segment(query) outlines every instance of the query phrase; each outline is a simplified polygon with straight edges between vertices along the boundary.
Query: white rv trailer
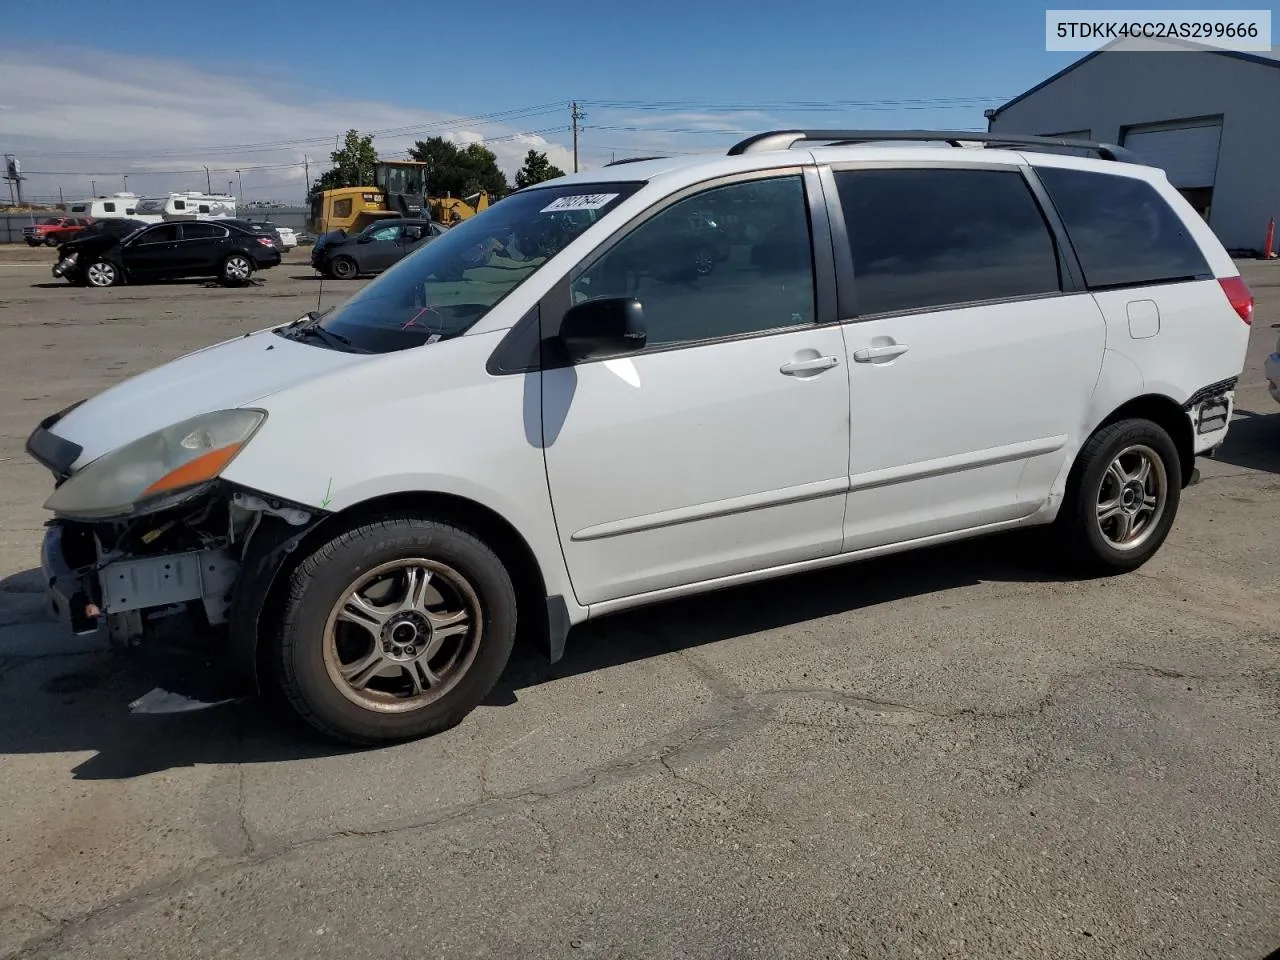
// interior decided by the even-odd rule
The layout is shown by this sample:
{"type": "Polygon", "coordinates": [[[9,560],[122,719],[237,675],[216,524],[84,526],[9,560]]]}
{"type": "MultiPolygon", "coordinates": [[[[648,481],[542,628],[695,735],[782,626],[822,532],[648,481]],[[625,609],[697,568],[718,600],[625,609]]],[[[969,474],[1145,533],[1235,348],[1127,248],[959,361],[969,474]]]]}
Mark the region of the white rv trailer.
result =
{"type": "Polygon", "coordinates": [[[134,218],[139,199],[132,193],[116,193],[109,196],[90,198],[70,202],[67,211],[69,215],[90,217],[94,219],[134,218]]]}
{"type": "Polygon", "coordinates": [[[136,219],[154,222],[165,220],[218,219],[234,218],[236,214],[236,201],[234,196],[207,194],[194,191],[179,193],[171,193],[166,197],[145,198],[136,202],[136,219]]]}

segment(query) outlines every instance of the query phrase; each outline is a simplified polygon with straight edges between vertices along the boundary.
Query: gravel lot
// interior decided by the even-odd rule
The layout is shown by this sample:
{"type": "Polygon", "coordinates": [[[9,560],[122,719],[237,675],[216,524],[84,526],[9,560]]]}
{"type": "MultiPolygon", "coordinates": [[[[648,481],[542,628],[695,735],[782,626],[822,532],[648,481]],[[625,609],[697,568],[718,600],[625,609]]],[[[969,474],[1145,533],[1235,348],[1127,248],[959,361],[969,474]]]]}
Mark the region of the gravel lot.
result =
{"type": "MultiPolygon", "coordinates": [[[[1243,264],[1259,302],[1237,421],[1219,460],[1204,463],[1166,548],[1138,574],[1084,583],[1047,578],[1022,539],[1005,537],[810,575],[612,618],[575,630],[562,664],[518,659],[493,697],[456,730],[425,742],[374,751],[336,751],[268,707],[249,702],[177,718],[129,717],[126,704],[151,686],[147,667],[44,622],[35,567],[48,477],[23,454],[25,435],[47,413],[185,351],[313,309],[319,286],[299,255],[245,291],[187,283],[86,292],[50,281],[48,251],[0,250],[0,957],[177,958],[181,957],[752,958],[806,957],[1261,958],[1280,945],[1280,595],[1280,410],[1265,393],[1261,366],[1280,322],[1280,264],[1243,264]]],[[[326,302],[355,288],[326,281],[326,302]]]]}

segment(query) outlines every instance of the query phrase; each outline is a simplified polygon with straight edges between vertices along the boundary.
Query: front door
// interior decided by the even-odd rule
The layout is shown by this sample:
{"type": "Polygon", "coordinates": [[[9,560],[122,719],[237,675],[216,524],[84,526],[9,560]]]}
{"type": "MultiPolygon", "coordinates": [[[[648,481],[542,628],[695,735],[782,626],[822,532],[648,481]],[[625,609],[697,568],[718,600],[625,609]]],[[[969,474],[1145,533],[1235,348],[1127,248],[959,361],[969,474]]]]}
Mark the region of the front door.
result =
{"type": "Polygon", "coordinates": [[[567,303],[602,297],[635,296],[643,306],[648,345],[640,352],[545,371],[542,375],[543,440],[551,495],[561,543],[577,599],[590,604],[835,554],[840,548],[848,463],[848,380],[841,329],[815,307],[815,272],[806,183],[801,174],[774,174],[712,186],[664,207],[571,276],[563,302],[549,296],[541,311],[545,335],[554,334],[567,303]]]}
{"type": "Polygon", "coordinates": [[[402,255],[401,239],[402,227],[397,223],[374,229],[368,242],[360,252],[360,267],[362,272],[380,272],[388,268],[398,261],[402,255]]]}
{"type": "Polygon", "coordinates": [[[1046,218],[1018,167],[1002,168],[848,169],[833,174],[852,254],[858,316],[846,322],[852,403],[851,484],[845,526],[847,551],[1016,520],[1031,514],[1043,504],[1079,436],[1103,359],[1106,326],[1096,303],[1067,274],[1046,218]]]}
{"type": "Polygon", "coordinates": [[[181,225],[173,221],[154,225],[143,232],[122,251],[126,270],[133,276],[140,278],[151,278],[177,275],[176,266],[181,225]]]}

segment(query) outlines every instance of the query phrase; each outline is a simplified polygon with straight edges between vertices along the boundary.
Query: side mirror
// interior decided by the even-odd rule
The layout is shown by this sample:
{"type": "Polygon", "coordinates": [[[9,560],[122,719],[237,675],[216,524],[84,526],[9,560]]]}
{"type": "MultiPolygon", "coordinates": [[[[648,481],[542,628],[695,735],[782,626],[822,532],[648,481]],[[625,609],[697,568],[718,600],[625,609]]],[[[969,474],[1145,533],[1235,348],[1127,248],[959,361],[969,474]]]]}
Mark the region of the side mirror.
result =
{"type": "Polygon", "coordinates": [[[641,301],[631,298],[602,298],[584,302],[571,307],[565,314],[562,320],[558,339],[571,360],[585,360],[597,357],[637,351],[644,347],[647,339],[641,301]]]}

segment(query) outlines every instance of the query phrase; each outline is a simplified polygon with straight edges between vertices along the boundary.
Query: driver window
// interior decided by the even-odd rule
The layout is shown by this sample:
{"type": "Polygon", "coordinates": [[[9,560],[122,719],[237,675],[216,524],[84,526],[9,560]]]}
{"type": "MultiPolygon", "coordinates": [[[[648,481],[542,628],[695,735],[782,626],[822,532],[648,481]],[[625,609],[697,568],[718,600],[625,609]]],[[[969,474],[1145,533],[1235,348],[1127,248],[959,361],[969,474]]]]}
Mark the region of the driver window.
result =
{"type": "Polygon", "coordinates": [[[388,226],[374,231],[371,235],[371,239],[377,241],[395,240],[399,234],[401,228],[398,226],[388,226]]]}
{"type": "Polygon", "coordinates": [[[643,304],[648,345],[659,346],[757,333],[815,322],[814,270],[807,207],[802,177],[796,175],[744,182],[715,188],[679,201],[641,224],[590,266],[572,284],[573,303],[604,297],[635,297],[643,304]]]}

